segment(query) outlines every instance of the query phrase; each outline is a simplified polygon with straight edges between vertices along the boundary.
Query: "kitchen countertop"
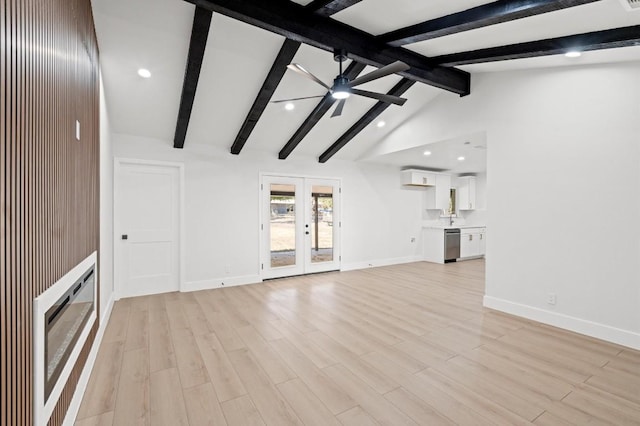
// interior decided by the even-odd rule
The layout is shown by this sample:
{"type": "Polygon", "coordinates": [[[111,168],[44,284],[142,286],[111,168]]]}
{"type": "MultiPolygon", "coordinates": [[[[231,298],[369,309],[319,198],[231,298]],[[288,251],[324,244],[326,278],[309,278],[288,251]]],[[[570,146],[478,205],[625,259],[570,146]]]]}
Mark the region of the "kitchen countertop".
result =
{"type": "Polygon", "coordinates": [[[466,224],[458,225],[454,223],[453,225],[449,226],[450,225],[438,224],[431,223],[429,224],[425,224],[424,223],[423,228],[434,229],[455,229],[478,228],[485,228],[486,226],[487,225],[477,224],[466,224]]]}

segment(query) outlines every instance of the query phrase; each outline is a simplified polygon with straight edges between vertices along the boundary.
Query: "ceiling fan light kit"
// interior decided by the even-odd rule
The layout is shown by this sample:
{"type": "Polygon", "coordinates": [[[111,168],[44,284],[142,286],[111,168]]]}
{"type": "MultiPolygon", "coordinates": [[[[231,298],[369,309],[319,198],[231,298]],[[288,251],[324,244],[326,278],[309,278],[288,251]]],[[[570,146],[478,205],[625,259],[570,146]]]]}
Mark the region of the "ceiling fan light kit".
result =
{"type": "Polygon", "coordinates": [[[349,82],[348,78],[343,75],[342,70],[342,63],[340,63],[340,74],[334,79],[334,83],[332,88],[330,91],[333,98],[339,100],[348,98],[351,94],[351,89],[349,86],[349,82]]]}
{"type": "Polygon", "coordinates": [[[350,97],[350,95],[349,91],[342,89],[338,90],[334,90],[332,93],[332,97],[337,100],[341,100],[346,99],[350,97]]]}
{"type": "MultiPolygon", "coordinates": [[[[287,68],[311,80],[327,89],[332,98],[339,101],[331,117],[341,116],[345,101],[352,94],[373,99],[381,102],[394,104],[403,106],[407,99],[396,96],[356,89],[354,87],[392,74],[408,70],[410,67],[403,62],[397,61],[350,81],[348,77],[343,74],[343,62],[347,59],[347,55],[345,51],[341,49],[334,49],[334,60],[339,63],[339,73],[335,78],[331,87],[300,65],[296,63],[289,64],[287,68]]],[[[275,103],[322,97],[323,96],[312,96],[308,97],[304,97],[272,101],[275,103]]]]}

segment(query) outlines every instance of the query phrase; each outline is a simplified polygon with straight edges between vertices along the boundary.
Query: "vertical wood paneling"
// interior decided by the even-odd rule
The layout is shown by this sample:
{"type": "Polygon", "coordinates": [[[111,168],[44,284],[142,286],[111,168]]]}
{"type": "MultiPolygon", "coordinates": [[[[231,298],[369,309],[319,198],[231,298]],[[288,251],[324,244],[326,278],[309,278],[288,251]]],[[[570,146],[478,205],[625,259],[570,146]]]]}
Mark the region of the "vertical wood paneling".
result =
{"type": "MultiPolygon", "coordinates": [[[[33,421],[33,364],[32,301],[79,262],[99,247],[99,127],[98,52],[89,0],[0,0],[0,228],[0,406],[0,425],[30,425],[33,421]],[[80,120],[82,127],[81,141],[75,141],[75,119],[80,120]]],[[[96,334],[97,324],[93,329],[50,420],[50,426],[62,423],[96,334]]]]}

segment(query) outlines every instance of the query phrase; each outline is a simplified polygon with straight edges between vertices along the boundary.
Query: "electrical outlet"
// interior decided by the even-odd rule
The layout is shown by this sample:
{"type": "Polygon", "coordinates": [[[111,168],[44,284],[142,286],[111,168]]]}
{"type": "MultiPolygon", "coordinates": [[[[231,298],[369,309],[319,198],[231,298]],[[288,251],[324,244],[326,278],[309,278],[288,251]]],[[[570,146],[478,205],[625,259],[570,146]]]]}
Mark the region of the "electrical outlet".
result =
{"type": "Polygon", "coordinates": [[[415,243],[416,239],[416,237],[411,237],[410,240],[411,243],[415,243]]]}
{"type": "Polygon", "coordinates": [[[547,298],[547,303],[550,305],[555,305],[557,300],[556,295],[555,293],[548,293],[547,298]]]}

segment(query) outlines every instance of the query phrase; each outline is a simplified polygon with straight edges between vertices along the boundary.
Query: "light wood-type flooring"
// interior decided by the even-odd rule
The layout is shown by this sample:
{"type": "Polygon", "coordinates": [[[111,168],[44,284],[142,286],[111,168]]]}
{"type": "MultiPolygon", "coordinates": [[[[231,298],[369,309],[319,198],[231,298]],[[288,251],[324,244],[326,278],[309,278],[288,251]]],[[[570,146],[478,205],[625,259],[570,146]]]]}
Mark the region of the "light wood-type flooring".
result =
{"type": "Polygon", "coordinates": [[[640,425],[640,352],[482,308],[484,261],[478,260],[442,265],[423,262],[339,273],[329,273],[270,281],[254,285],[189,293],[174,293],[121,300],[115,304],[78,417],[77,425],[320,425],[523,425],[640,425]]]}

